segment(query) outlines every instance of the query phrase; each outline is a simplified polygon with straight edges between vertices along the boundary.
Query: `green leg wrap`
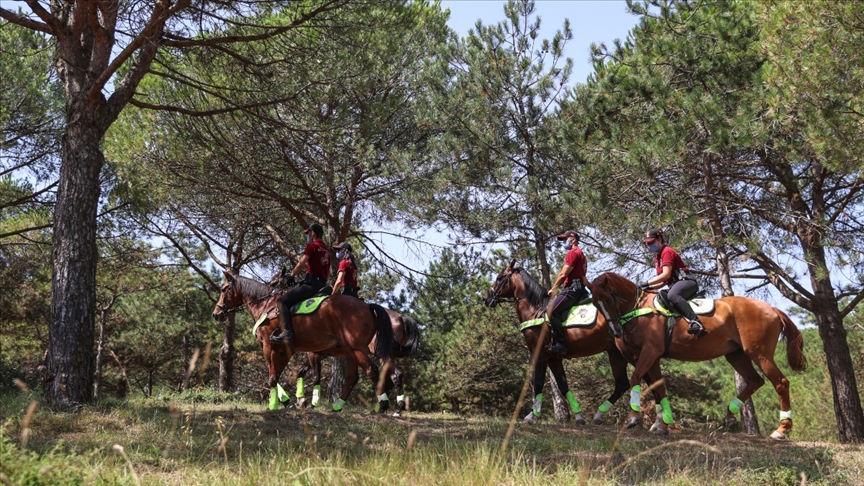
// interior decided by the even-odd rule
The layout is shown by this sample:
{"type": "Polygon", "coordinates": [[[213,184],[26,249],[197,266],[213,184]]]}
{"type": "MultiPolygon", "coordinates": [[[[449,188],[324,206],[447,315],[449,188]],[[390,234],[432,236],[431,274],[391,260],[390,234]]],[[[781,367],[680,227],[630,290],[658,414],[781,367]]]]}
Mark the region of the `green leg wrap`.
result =
{"type": "Polygon", "coordinates": [[[340,398],[338,398],[332,407],[333,411],[342,411],[343,409],[347,404],[345,401],[340,398]]]}
{"type": "Polygon", "coordinates": [[[277,392],[276,388],[272,388],[270,394],[270,398],[269,402],[268,407],[270,410],[274,410],[278,409],[279,403],[277,392]]]}
{"type": "Polygon", "coordinates": [[[276,388],[278,400],[281,402],[287,402],[289,401],[289,397],[287,393],[284,389],[279,383],[276,388]]]}
{"type": "Polygon", "coordinates": [[[663,422],[668,425],[673,423],[674,419],[669,402],[668,398],[661,398],[662,416],[663,422]]]}
{"type": "Polygon", "coordinates": [[[598,407],[599,412],[606,413],[610,411],[613,406],[613,404],[607,400],[602,404],[598,407]]]}
{"type": "Polygon", "coordinates": [[[730,412],[734,414],[738,414],[741,410],[741,409],[744,405],[744,404],[741,400],[736,397],[730,403],[728,407],[730,412]]]}
{"type": "Polygon", "coordinates": [[[641,411],[641,385],[636,385],[632,388],[631,393],[630,406],[632,410],[637,412],[641,411]]]}
{"type": "Polygon", "coordinates": [[[532,412],[533,413],[535,417],[540,417],[543,397],[542,393],[536,395],[533,403],[532,412]]]}
{"type": "Polygon", "coordinates": [[[581,407],[578,401],[575,397],[572,391],[568,391],[565,396],[570,406],[572,413],[577,414],[581,413],[582,411],[581,407]]]}
{"type": "Polygon", "coordinates": [[[304,398],[305,396],[304,380],[303,377],[299,377],[297,381],[296,388],[296,395],[295,393],[296,398],[304,398]]]}

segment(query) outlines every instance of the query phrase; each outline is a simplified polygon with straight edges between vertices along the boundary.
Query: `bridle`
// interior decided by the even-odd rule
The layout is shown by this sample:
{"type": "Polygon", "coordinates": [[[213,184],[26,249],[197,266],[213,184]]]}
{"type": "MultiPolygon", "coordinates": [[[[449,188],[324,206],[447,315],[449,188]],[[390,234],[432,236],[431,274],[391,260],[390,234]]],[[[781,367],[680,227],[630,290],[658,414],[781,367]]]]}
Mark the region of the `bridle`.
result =
{"type": "MultiPolygon", "coordinates": [[[[285,289],[274,288],[270,293],[262,297],[247,303],[247,301],[237,306],[225,310],[225,304],[218,302],[215,307],[219,308],[222,314],[231,314],[243,311],[245,309],[247,309],[249,304],[259,303],[271,298],[285,289]]],[[[220,294],[224,295],[226,292],[234,286],[234,282],[229,282],[224,288],[220,289],[220,294]]]]}
{"type": "Polygon", "coordinates": [[[520,268],[512,268],[505,274],[501,275],[491,289],[492,295],[488,300],[488,304],[497,304],[503,302],[518,302],[516,301],[526,298],[524,297],[516,297],[515,295],[512,297],[501,297],[500,294],[504,290],[505,286],[510,284],[510,280],[514,272],[519,272],[520,268]]]}

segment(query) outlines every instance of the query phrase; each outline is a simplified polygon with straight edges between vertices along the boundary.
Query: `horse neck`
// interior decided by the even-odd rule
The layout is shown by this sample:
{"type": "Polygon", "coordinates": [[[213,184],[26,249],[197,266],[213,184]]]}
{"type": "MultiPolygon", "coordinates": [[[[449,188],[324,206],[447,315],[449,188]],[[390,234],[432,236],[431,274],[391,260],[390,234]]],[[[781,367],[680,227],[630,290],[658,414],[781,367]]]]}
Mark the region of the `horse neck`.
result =
{"type": "Polygon", "coordinates": [[[545,306],[533,304],[527,297],[528,292],[525,282],[525,278],[520,271],[519,275],[522,283],[521,288],[522,295],[517,295],[518,291],[514,291],[514,297],[516,300],[516,310],[521,323],[523,322],[537,318],[545,310],[545,306]]]}
{"type": "Polygon", "coordinates": [[[637,308],[637,306],[642,307],[650,305],[649,295],[654,295],[646,292],[640,297],[640,291],[637,286],[635,293],[630,293],[629,289],[626,289],[628,281],[627,279],[617,274],[613,274],[615,278],[613,281],[617,283],[616,288],[617,289],[616,293],[625,300],[622,307],[619,308],[624,312],[628,312],[637,308]]]}
{"type": "Polygon", "coordinates": [[[246,292],[240,292],[241,300],[256,321],[262,313],[270,310],[273,306],[274,300],[286,292],[283,292],[279,294],[271,295],[263,299],[246,292]]]}

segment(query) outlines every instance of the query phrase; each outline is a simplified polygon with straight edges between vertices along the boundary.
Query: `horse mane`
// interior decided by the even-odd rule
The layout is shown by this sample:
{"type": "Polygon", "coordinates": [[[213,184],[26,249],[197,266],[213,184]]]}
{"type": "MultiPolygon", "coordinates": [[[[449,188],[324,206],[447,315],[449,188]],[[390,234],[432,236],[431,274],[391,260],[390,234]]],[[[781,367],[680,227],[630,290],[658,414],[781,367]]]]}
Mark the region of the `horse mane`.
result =
{"type": "Polygon", "coordinates": [[[517,268],[513,270],[520,274],[522,278],[526,293],[526,299],[533,305],[539,308],[545,308],[549,302],[548,290],[537,282],[524,268],[517,268]]]}
{"type": "Polygon", "coordinates": [[[249,296],[254,299],[264,299],[272,295],[274,288],[267,284],[259,282],[249,278],[241,276],[237,276],[235,279],[235,283],[237,287],[237,291],[242,294],[249,296]]]}

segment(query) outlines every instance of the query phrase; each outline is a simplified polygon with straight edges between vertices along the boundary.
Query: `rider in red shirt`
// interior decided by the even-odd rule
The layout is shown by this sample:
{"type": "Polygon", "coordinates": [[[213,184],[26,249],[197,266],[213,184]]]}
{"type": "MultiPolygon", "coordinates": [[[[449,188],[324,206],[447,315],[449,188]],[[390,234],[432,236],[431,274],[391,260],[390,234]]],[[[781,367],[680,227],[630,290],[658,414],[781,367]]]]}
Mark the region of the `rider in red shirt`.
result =
{"type": "Polygon", "coordinates": [[[285,329],[281,334],[270,338],[274,341],[287,340],[289,344],[293,343],[294,334],[290,316],[290,308],[296,303],[313,296],[326,285],[330,269],[330,251],[323,242],[323,227],[316,223],[305,230],[307,244],[302,256],[290,274],[290,279],[288,285],[292,285],[295,277],[305,269],[305,279],[291,290],[279,298],[282,318],[285,329]]]}
{"type": "Polygon", "coordinates": [[[665,244],[662,231],[657,229],[649,229],[643,241],[655,255],[654,263],[657,276],[641,284],[640,288],[647,290],[660,288],[668,284],[670,288],[667,293],[667,298],[689,323],[688,334],[698,335],[706,331],[704,326],[693,311],[688,302],[699,290],[698,280],[688,273],[688,269],[679,255],[673,248],[665,244]]]}
{"type": "Polygon", "coordinates": [[[357,269],[353,254],[351,245],[346,242],[341,242],[332,247],[335,251],[336,258],[339,262],[336,281],[333,287],[332,295],[336,295],[341,290],[342,295],[347,295],[358,298],[357,269]]]}
{"type": "Polygon", "coordinates": [[[579,236],[574,230],[569,230],[557,236],[558,240],[565,241],[564,246],[568,251],[565,257],[564,264],[548,292],[549,297],[555,297],[550,306],[549,323],[554,342],[546,346],[545,350],[552,354],[566,355],[566,332],[563,326],[564,319],[571,308],[588,295],[587,289],[588,283],[586,276],[587,270],[587,261],[582,251],[578,246],[579,236]],[[562,291],[556,296],[557,289],[563,286],[562,291]]]}

